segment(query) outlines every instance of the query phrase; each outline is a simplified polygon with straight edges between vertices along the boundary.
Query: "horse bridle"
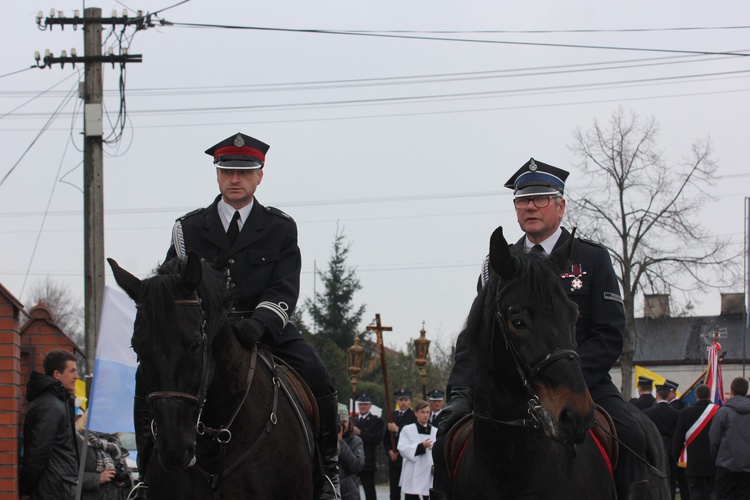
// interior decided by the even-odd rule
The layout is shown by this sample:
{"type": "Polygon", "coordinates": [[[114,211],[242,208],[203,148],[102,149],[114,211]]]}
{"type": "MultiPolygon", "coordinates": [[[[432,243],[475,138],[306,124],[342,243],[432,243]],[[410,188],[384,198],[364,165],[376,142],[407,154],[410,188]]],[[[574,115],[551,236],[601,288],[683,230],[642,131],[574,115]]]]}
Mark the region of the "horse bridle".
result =
{"type": "Polygon", "coordinates": [[[497,302],[498,306],[493,328],[492,337],[495,337],[495,328],[499,325],[505,342],[506,350],[510,351],[523,385],[529,395],[528,410],[529,418],[525,418],[507,421],[495,419],[490,416],[481,415],[475,412],[474,417],[506,425],[525,427],[537,429],[541,426],[540,416],[543,409],[540,400],[533,387],[534,380],[546,369],[556,362],[563,359],[571,359],[580,363],[580,357],[574,349],[555,349],[539,362],[532,366],[523,359],[518,350],[508,329],[502,310],[502,294],[509,288],[510,282],[499,291],[497,302]]]}
{"type": "MultiPolygon", "coordinates": [[[[250,388],[255,371],[257,352],[257,347],[254,347],[251,356],[251,361],[244,394],[227,424],[215,429],[207,427],[201,419],[206,400],[208,388],[208,346],[206,329],[207,321],[200,297],[195,293],[193,297],[189,299],[174,300],[174,305],[179,306],[190,306],[199,308],[201,315],[201,337],[202,363],[201,382],[197,395],[178,391],[156,391],[149,393],[147,400],[150,406],[159,399],[181,399],[195,404],[200,408],[196,424],[197,435],[211,434],[221,445],[226,445],[232,438],[230,428],[246,399],[250,388]]],[[[155,420],[151,420],[151,432],[156,439],[157,432],[155,420]]],[[[276,419],[274,414],[271,419],[276,419]]]]}

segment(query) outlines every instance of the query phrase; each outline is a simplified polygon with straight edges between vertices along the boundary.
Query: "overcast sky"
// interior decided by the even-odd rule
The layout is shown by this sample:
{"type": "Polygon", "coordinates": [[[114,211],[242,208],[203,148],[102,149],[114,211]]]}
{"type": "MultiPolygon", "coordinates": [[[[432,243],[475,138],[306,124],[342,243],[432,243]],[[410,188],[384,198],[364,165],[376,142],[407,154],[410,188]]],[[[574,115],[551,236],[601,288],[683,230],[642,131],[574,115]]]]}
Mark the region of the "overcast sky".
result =
{"type": "MultiPolygon", "coordinates": [[[[314,266],[326,267],[338,226],[351,244],[349,260],[363,287],[354,300],[367,305],[362,330],[377,312],[395,330],[386,334],[386,344],[400,349],[418,334],[424,320],[428,338],[449,344],[461,327],[475,293],[475,283],[492,229],[501,224],[510,239],[520,238],[509,191],[501,186],[530,157],[570,170],[568,192],[589,187],[569,149],[574,131],[608,119],[617,108],[660,122],[658,141],[668,162],[678,163],[696,140],[711,136],[721,180],[709,190],[715,198],[698,222],[743,249],[744,197],[750,195],[747,150],[750,109],[750,4],[745,1],[700,2],[690,1],[460,1],[190,1],[162,11],[157,18],[174,24],[125,34],[122,44],[144,61],[127,65],[125,77],[126,126],[118,143],[105,149],[105,255],[143,278],[165,257],[174,218],[211,202],[218,191],[208,147],[239,131],[270,144],[263,182],[256,194],[261,203],[283,209],[297,221],[303,260],[301,302],[315,291],[314,266]]],[[[83,33],[70,27],[37,30],[36,11],[62,10],[68,18],[84,6],[79,1],[5,1],[1,23],[5,50],[0,63],[0,237],[3,241],[0,282],[23,301],[30,287],[47,276],[70,287],[76,297],[83,298],[83,263],[81,103],[76,94],[83,67],[32,69],[34,51],[83,50],[83,33]]],[[[105,136],[109,134],[120,110],[119,69],[105,64],[105,136]]],[[[99,1],[105,17],[124,8],[155,12],[178,1],[133,3],[99,1]]],[[[719,291],[711,290],[697,302],[697,314],[719,314],[719,291]]],[[[107,29],[105,47],[119,47],[116,37],[107,29]]],[[[107,285],[117,286],[108,272],[107,285]]]]}

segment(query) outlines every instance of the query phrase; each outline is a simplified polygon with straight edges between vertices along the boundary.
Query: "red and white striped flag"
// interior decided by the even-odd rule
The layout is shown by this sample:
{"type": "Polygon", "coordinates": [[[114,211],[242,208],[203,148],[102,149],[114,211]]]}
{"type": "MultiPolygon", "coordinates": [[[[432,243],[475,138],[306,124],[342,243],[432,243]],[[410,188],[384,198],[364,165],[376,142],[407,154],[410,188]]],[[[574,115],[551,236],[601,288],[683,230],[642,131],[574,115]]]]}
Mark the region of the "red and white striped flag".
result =
{"type": "Polygon", "coordinates": [[[716,404],[723,405],[725,401],[724,398],[724,390],[722,373],[721,368],[721,362],[719,355],[721,348],[720,344],[715,340],[712,345],[707,348],[708,352],[708,367],[706,381],[706,385],[708,385],[711,390],[711,401],[716,404]]]}

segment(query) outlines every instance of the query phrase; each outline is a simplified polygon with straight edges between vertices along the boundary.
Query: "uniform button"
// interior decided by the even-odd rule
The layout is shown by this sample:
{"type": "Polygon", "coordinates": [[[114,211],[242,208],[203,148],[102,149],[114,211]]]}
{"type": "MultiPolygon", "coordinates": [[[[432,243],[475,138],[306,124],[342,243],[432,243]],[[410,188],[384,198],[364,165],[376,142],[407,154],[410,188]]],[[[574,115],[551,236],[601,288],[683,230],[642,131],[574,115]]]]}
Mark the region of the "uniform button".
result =
{"type": "Polygon", "coordinates": [[[262,262],[265,262],[266,260],[265,256],[264,258],[263,256],[261,259],[262,262]]]}

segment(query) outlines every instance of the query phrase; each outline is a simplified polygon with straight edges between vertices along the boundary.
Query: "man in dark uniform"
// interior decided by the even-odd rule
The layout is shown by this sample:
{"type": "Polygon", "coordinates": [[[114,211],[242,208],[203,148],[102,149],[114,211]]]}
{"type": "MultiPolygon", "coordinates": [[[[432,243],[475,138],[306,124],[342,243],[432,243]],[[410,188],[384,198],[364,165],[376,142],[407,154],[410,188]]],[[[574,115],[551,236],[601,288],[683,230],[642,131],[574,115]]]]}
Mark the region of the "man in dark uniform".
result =
{"type": "Polygon", "coordinates": [[[643,376],[639,376],[638,383],[637,382],[638,387],[639,397],[631,399],[630,402],[641,410],[644,410],[654,405],[656,400],[652,393],[653,389],[653,379],[643,376]]]}
{"type": "MultiPolygon", "coordinates": [[[[696,402],[680,412],[673,440],[675,457],[678,457],[678,468],[684,468],[689,488],[690,500],[711,500],[714,496],[716,466],[711,457],[709,434],[713,417],[720,407],[710,401],[711,391],[706,384],[700,384],[695,390],[696,402]]],[[[683,495],[682,486],[680,486],[681,497],[683,495]]]]}
{"type": "MultiPolygon", "coordinates": [[[[607,411],[614,421],[619,439],[639,457],[635,457],[630,453],[621,453],[615,477],[619,499],[639,499],[645,497],[646,485],[645,467],[641,459],[645,454],[645,436],[609,375],[610,370],[621,355],[624,339],[625,314],[619,286],[607,248],[590,241],[577,238],[572,253],[570,271],[561,276],[562,284],[570,299],[578,305],[579,315],[576,325],[576,339],[583,375],[593,400],[607,411]]],[[[532,158],[511,177],[504,186],[514,191],[514,204],[519,225],[525,234],[515,245],[519,250],[539,252],[548,255],[571,237],[570,233],[560,225],[565,209],[564,186],[569,172],[537,161],[532,158]]],[[[459,335],[456,346],[454,367],[448,382],[448,401],[443,411],[438,441],[457,420],[472,410],[473,368],[470,349],[464,340],[464,335],[459,335]]],[[[433,454],[436,469],[443,470],[441,445],[437,444],[433,454]]],[[[489,259],[485,259],[482,275],[479,280],[478,290],[489,280],[489,259]]],[[[436,485],[435,499],[445,498],[440,494],[449,491],[450,485],[436,485]]]]}
{"type": "Polygon", "coordinates": [[[382,442],[384,431],[384,424],[381,418],[371,413],[372,399],[369,395],[363,393],[357,399],[359,414],[355,422],[354,429],[354,433],[362,439],[365,456],[365,465],[359,476],[365,495],[365,500],[376,500],[377,496],[375,485],[375,472],[377,468],[376,459],[376,447],[382,442]]]}
{"type": "MultiPolygon", "coordinates": [[[[238,133],[208,149],[205,153],[213,157],[220,194],[209,207],[192,212],[178,219],[174,225],[172,243],[165,259],[182,258],[192,251],[208,262],[227,268],[236,297],[235,309],[231,316],[236,337],[243,346],[248,349],[261,340],[272,348],[274,354],[289,364],[307,383],[316,399],[320,415],[320,429],[318,443],[327,479],[315,482],[315,499],[338,499],[338,407],[337,394],[326,369],[315,351],[303,338],[294,324],[289,321],[298,300],[301,265],[301,256],[297,241],[297,226],[292,218],[276,208],[262,206],[254,195],[262,179],[268,145],[252,137],[238,133]]],[[[150,448],[148,405],[142,397],[148,394],[142,384],[137,384],[135,412],[136,424],[141,430],[138,448],[141,465],[149,459],[150,451],[143,448],[144,442],[150,448]]]]}
{"type": "Polygon", "coordinates": [[[431,413],[430,411],[429,423],[434,426],[439,422],[440,415],[443,409],[445,392],[439,389],[435,389],[427,394],[429,402],[431,413]]]}
{"type": "Polygon", "coordinates": [[[399,435],[402,428],[406,425],[417,422],[416,417],[412,409],[410,408],[412,392],[403,388],[393,393],[397,400],[398,409],[393,411],[392,416],[392,422],[387,423],[387,430],[384,435],[383,444],[389,458],[388,465],[390,496],[390,500],[400,500],[401,496],[401,489],[399,485],[402,467],[402,458],[398,451],[392,448],[391,436],[393,433],[395,446],[397,449],[399,435]]]}
{"type": "Polygon", "coordinates": [[[684,402],[677,397],[676,391],[679,385],[678,383],[672,381],[667,379],[664,383],[670,389],[668,401],[671,407],[679,411],[685,408],[684,402]]]}
{"type": "MultiPolygon", "coordinates": [[[[671,497],[673,500],[676,496],[677,474],[677,463],[673,445],[674,436],[679,418],[679,411],[671,407],[668,402],[670,387],[665,384],[656,385],[656,404],[650,408],[643,411],[655,424],[662,438],[669,463],[669,478],[671,497]]],[[[681,497],[689,493],[681,491],[681,497]]]]}

